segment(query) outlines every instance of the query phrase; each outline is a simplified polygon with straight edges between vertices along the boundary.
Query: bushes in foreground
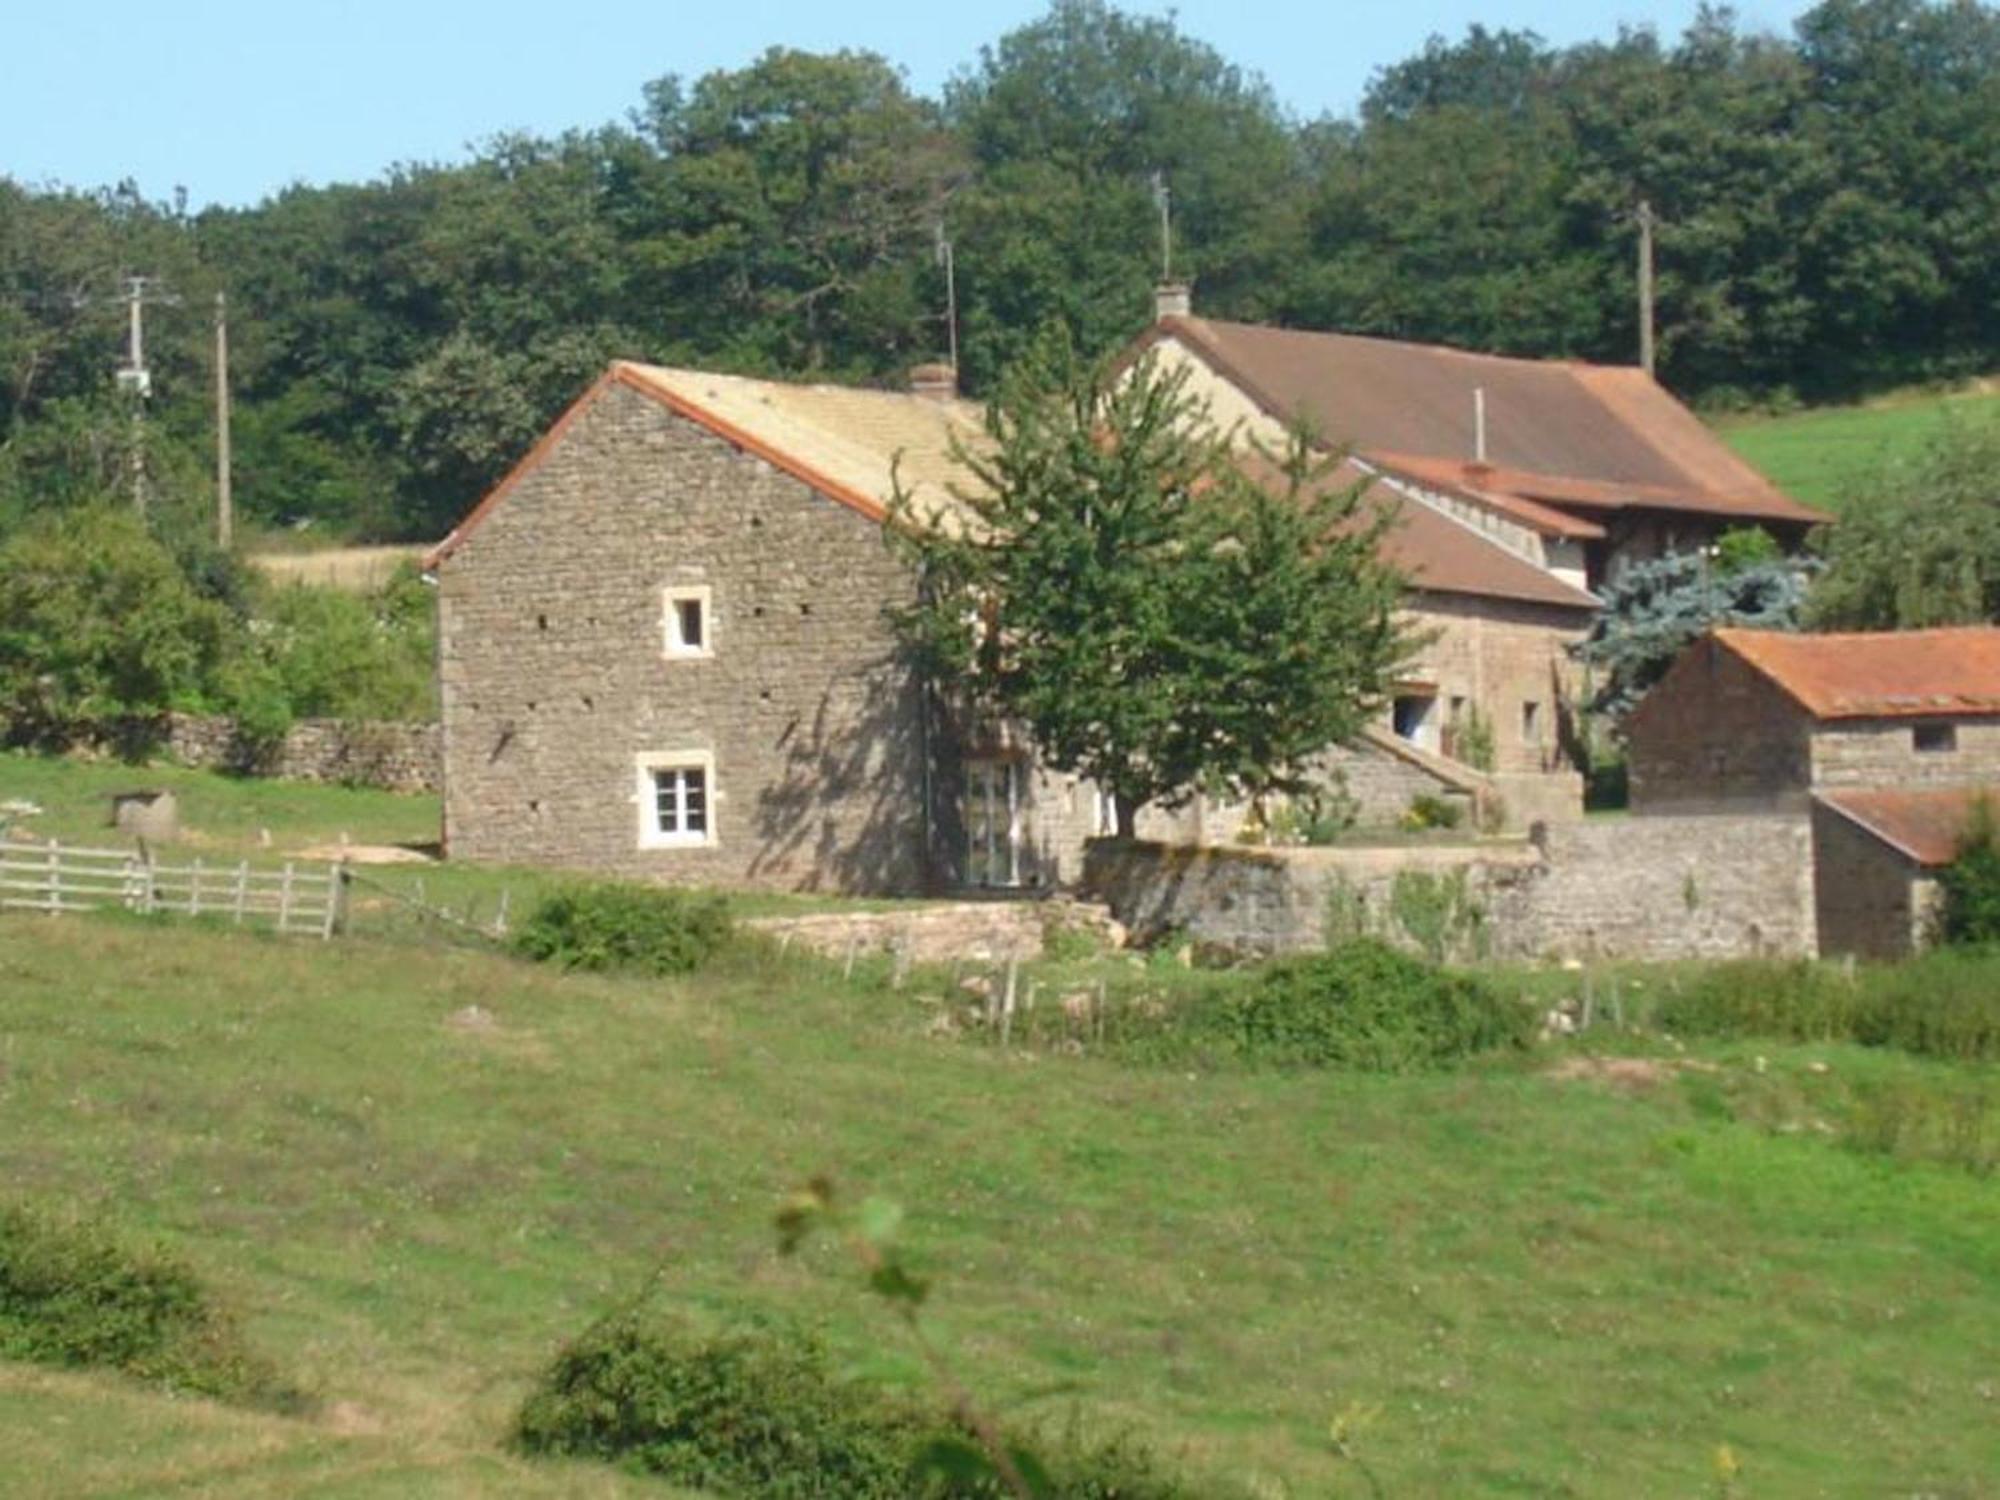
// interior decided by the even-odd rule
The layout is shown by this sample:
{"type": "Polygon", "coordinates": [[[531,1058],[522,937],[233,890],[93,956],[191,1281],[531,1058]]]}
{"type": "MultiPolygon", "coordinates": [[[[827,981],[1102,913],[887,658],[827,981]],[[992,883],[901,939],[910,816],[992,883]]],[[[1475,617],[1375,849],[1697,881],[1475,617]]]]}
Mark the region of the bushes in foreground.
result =
{"type": "MultiPolygon", "coordinates": [[[[835,1374],[823,1345],[807,1334],[771,1324],[706,1335],[661,1314],[633,1309],[608,1318],[561,1352],[526,1402],[517,1422],[517,1442],[532,1453],[606,1460],[720,1495],[785,1500],[901,1500],[914,1496],[977,1500],[1004,1495],[989,1478],[954,1478],[947,1466],[930,1463],[930,1455],[962,1447],[962,1437],[946,1418],[893,1393],[835,1374]]],[[[1029,1441],[1059,1500],[1177,1500],[1191,1493],[1130,1444],[1088,1448],[1071,1441],[1029,1441]]]]}
{"type": "Polygon", "coordinates": [[[1807,962],[1745,961],[1711,967],[1664,999],[1654,1018],[1663,1029],[1686,1036],[1750,1036],[1806,1042],[1850,1042],[1865,1046],[1892,1047],[1925,1056],[1964,1061],[2000,1060],[2000,950],[1972,948],[1937,950],[1898,964],[1859,967],[1850,975],[1835,966],[1807,962]]]}
{"type": "Polygon", "coordinates": [[[0,1358],[68,1366],[110,1368],[181,1391],[229,1399],[289,1403],[294,1397],[279,1387],[268,1367],[252,1355],[191,1269],[160,1248],[130,1248],[101,1227],[77,1220],[61,1219],[16,1205],[0,1205],[0,1358]]]}
{"type": "Polygon", "coordinates": [[[1444,1066],[1483,1052],[1530,1043],[1536,1019],[1526,1006],[1500,994],[1476,976],[1431,964],[1372,939],[1361,939],[1325,953],[1271,963],[1248,983],[1206,997],[1188,1018],[1194,1031],[1245,1061],[1278,1066],[1343,1067],[1382,1072],[1404,1072],[1444,1066]]]}
{"type": "Polygon", "coordinates": [[[590,971],[627,970],[663,976],[693,971],[715,956],[731,940],[732,925],[720,896],[634,884],[571,884],[544,897],[517,931],[512,944],[525,957],[590,971]]]}

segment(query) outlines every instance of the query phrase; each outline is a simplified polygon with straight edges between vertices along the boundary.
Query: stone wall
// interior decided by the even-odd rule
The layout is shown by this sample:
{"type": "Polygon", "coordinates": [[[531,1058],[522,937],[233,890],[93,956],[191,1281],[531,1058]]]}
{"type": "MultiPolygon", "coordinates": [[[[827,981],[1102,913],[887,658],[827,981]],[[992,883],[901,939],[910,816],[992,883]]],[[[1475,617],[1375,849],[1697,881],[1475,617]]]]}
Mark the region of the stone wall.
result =
{"type": "Polygon", "coordinates": [[[932,873],[925,806],[928,722],[912,677],[899,662],[885,607],[911,596],[911,577],[885,546],[880,525],[623,384],[611,384],[564,421],[541,455],[440,567],[440,677],[445,733],[447,842],[453,857],[574,867],[676,882],[872,892],[924,890],[932,873]],[[651,847],[641,838],[649,794],[646,756],[706,758],[709,835],[699,843],[651,847]],[[662,616],[668,588],[708,589],[706,655],[667,655],[662,616]]]}
{"type": "Polygon", "coordinates": [[[1054,926],[1068,926],[1096,932],[1109,946],[1123,941],[1123,931],[1111,926],[1103,911],[1073,902],[1013,899],[908,905],[880,911],[843,912],[746,919],[740,926],[830,957],[895,951],[915,964],[1035,958],[1042,954],[1047,932],[1054,926]]]}
{"type": "Polygon", "coordinates": [[[1630,802],[1636,811],[1689,811],[1730,806],[1803,808],[1811,776],[1811,721],[1789,697],[1735,654],[1706,638],[1689,647],[1629,718],[1627,729],[1630,802]]]}
{"type": "Polygon", "coordinates": [[[304,719],[293,724],[280,745],[262,748],[246,742],[228,716],[169,714],[164,748],[174,759],[189,766],[308,781],[371,786],[404,793],[440,792],[443,778],[440,725],[432,723],[352,722],[328,719],[304,719]]]}
{"type": "Polygon", "coordinates": [[[1916,749],[1917,721],[1906,719],[1836,721],[1819,726],[1810,741],[1813,787],[1893,787],[1904,790],[2000,784],[2000,721],[1979,718],[1943,719],[1928,723],[1950,728],[1952,748],[1925,750],[1916,749]]]}
{"type": "Polygon", "coordinates": [[[1540,840],[1542,858],[1528,878],[1496,892],[1489,916],[1497,952],[1520,957],[1581,958],[1611,956],[1645,960],[1773,955],[1808,956],[1817,951],[1810,822],[1802,813],[1749,815],[1636,816],[1587,820],[1546,829],[1540,840]]]}
{"type": "Polygon", "coordinates": [[[1666,959],[1816,952],[1810,830],[1803,815],[1652,817],[1586,821],[1543,828],[1536,840],[1287,850],[1198,849],[1105,841],[1090,846],[1085,888],[1137,932],[1182,929],[1198,941],[1237,951],[1266,953],[1315,949],[1326,943],[1330,909],[1394,939],[1408,940],[1393,918],[1396,878],[1406,873],[1464,879],[1466,894],[1480,908],[1479,945],[1496,957],[1666,959]]]}
{"type": "Polygon", "coordinates": [[[1920,945],[1930,905],[1918,888],[1935,884],[1916,863],[1835,810],[1816,803],[1812,810],[1817,921],[1822,953],[1872,958],[1904,957],[1920,945]]]}
{"type": "Polygon", "coordinates": [[[1427,637],[1399,675],[1436,686],[1441,733],[1476,708],[1491,724],[1494,772],[1506,774],[1537,774],[1568,768],[1562,745],[1562,717],[1576,701],[1580,671],[1566,650],[1588,632],[1588,612],[1500,599],[1413,591],[1407,613],[1410,626],[1427,637]]]}
{"type": "Polygon", "coordinates": [[[1185,846],[1104,840],[1091,844],[1086,857],[1085,891],[1141,938],[1177,930],[1199,944],[1234,952],[1264,954],[1314,950],[1326,945],[1329,912],[1338,902],[1348,919],[1375,931],[1389,928],[1397,876],[1407,873],[1449,878],[1464,871],[1469,893],[1484,906],[1494,885],[1525,877],[1541,858],[1526,840],[1507,843],[1460,841],[1384,846],[1266,849],[1185,846]]]}

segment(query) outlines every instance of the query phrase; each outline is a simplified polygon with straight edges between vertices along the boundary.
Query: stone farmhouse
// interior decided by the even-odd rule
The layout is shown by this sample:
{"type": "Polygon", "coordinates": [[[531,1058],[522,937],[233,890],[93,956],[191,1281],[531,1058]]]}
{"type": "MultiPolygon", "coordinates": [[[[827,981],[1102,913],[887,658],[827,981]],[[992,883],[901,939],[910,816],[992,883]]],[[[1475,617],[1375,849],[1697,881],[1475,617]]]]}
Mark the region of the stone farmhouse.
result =
{"type": "MultiPolygon", "coordinates": [[[[1156,321],[1125,354],[1187,370],[1192,388],[1247,442],[1279,446],[1301,424],[1389,496],[1461,522],[1550,579],[1587,592],[1632,562],[1710,545],[1731,527],[1758,526],[1791,551],[1828,516],[1792,500],[1731,451],[1703,423],[1640,369],[1510,358],[1354,335],[1263,327],[1194,317],[1188,287],[1163,285],[1156,298],[1156,321]]],[[[1437,646],[1398,691],[1391,726],[1400,737],[1452,759],[1463,743],[1465,714],[1476,707],[1493,757],[1488,785],[1517,826],[1580,815],[1582,783],[1568,768],[1580,676],[1567,651],[1588,628],[1588,620],[1483,604],[1475,615],[1442,620],[1437,646]],[[1464,642],[1477,636],[1482,673],[1468,672],[1464,642]]]]}
{"type": "Polygon", "coordinates": [[[2000,628],[1969,627],[1886,633],[1801,635],[1719,629],[1688,648],[1642,701],[1628,722],[1631,799],[1635,814],[1809,813],[1818,944],[1821,952],[1893,957],[1922,945],[1934,912],[1937,870],[1949,863],[1979,797],[2000,794],[2000,628]]]}
{"type": "MultiPolygon", "coordinates": [[[[951,723],[902,665],[884,609],[910,598],[914,583],[882,534],[897,477],[920,509],[948,510],[952,441],[981,441],[980,410],[952,397],[948,370],[906,393],[787,384],[618,362],[426,560],[439,585],[446,843],[457,856],[588,868],[694,882],[871,891],[1056,884],[1076,877],[1084,839],[1110,831],[1110,811],[1094,788],[1036,765],[1030,747],[951,723]]],[[[1596,599],[1445,508],[1377,485],[1369,501],[1398,508],[1387,551],[1412,580],[1411,620],[1434,637],[1378,726],[1335,754],[1366,814],[1392,821],[1418,792],[1502,800],[1529,813],[1574,811],[1576,777],[1560,760],[1555,730],[1563,647],[1586,628],[1596,599]],[[1455,730],[1505,704],[1517,733],[1497,735],[1492,777],[1453,757],[1455,730]]],[[[1240,812],[1199,805],[1173,818],[1153,814],[1141,831],[1181,841],[1229,841],[1240,830],[1240,812]]]]}

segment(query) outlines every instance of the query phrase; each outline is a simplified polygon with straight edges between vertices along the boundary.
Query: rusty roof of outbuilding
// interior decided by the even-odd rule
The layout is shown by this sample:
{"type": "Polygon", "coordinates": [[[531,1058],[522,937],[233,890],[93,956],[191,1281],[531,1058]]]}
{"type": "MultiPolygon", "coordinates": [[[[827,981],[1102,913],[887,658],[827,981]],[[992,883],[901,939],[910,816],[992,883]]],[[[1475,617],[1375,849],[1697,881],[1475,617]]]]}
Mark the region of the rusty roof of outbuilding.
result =
{"type": "Polygon", "coordinates": [[[1950,717],[2000,715],[2000,627],[1974,626],[1891,632],[1807,634],[1723,628],[1713,632],[1715,641],[1769,679],[1817,719],[1950,717]]]}
{"type": "Polygon", "coordinates": [[[1396,459],[1439,460],[1459,469],[1456,481],[1528,501],[1601,510],[1662,509],[1757,522],[1812,525],[1830,518],[1793,500],[1737,455],[1657,382],[1637,368],[1514,358],[1356,335],[1276,328],[1191,317],[1167,317],[1139,337],[1134,354],[1165,338],[1177,339],[1281,421],[1306,420],[1323,439],[1395,466],[1396,459]],[[1484,392],[1486,463],[1476,463],[1475,392],[1484,392]]]}
{"type": "Polygon", "coordinates": [[[1982,801],[2000,810],[2000,786],[1909,791],[1885,789],[1838,789],[1814,794],[1820,802],[1921,866],[1934,868],[1952,864],[1972,823],[1976,806],[1982,801]]]}

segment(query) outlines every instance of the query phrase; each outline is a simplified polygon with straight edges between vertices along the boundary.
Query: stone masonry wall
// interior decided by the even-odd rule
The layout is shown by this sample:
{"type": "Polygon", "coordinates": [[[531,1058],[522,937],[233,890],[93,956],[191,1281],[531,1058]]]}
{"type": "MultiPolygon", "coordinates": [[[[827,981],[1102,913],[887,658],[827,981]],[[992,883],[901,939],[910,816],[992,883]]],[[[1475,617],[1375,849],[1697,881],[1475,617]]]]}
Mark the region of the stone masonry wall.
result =
{"type": "Polygon", "coordinates": [[[1450,723],[1455,698],[1485,714],[1491,725],[1494,749],[1493,771],[1505,774],[1540,773],[1564,767],[1559,731],[1560,707],[1575,701],[1579,671],[1565,649],[1588,632],[1587,612],[1490,598],[1415,591],[1407,614],[1412,627],[1433,637],[1420,646],[1401,676],[1437,685],[1441,722],[1450,723]],[[1528,730],[1528,705],[1533,705],[1534,732],[1528,730]]]}
{"type": "Polygon", "coordinates": [[[864,892],[921,890],[927,882],[923,713],[911,677],[898,662],[884,607],[909,595],[909,575],[885,547],[880,525],[629,388],[612,384],[571,416],[543,455],[440,566],[440,672],[445,738],[447,842],[454,857],[578,867],[667,881],[864,892]],[[642,755],[709,756],[712,839],[701,846],[641,847],[642,755]],[[709,656],[667,657],[663,627],[664,589],[707,586],[709,656]]]}
{"type": "Polygon", "coordinates": [[[1628,723],[1630,800],[1638,811],[1688,811],[1733,805],[1802,807],[1810,782],[1809,719],[1774,683],[1710,640],[1696,642],[1647,695],[1628,723]]]}
{"type": "Polygon", "coordinates": [[[434,723],[353,722],[329,719],[304,719],[293,724],[280,745],[262,749],[245,742],[228,716],[169,714],[165,748],[175,760],[190,766],[309,781],[369,786],[405,793],[436,792],[442,789],[441,726],[434,723]]]}
{"type": "Polygon", "coordinates": [[[1809,825],[1803,815],[1732,818],[1692,816],[1593,820],[1543,829],[1538,841],[1286,850],[1188,849],[1141,843],[1096,842],[1087,853],[1086,890],[1137,932],[1175,928],[1221,948],[1260,953],[1312,950],[1325,944],[1329,905],[1359,900],[1378,930],[1387,929],[1396,879],[1403,871],[1445,877],[1463,870],[1469,895],[1482,909],[1484,944],[1494,956],[1530,958],[1618,957],[1649,960],[1813,953],[1816,947],[1809,825]]]}
{"type": "Polygon", "coordinates": [[[1902,790],[2000,784],[2000,721],[1989,719],[1942,720],[1953,725],[1954,749],[1923,751],[1915,749],[1915,722],[1907,719],[1839,721],[1820,726],[1811,738],[1812,783],[1816,787],[1892,787],[1902,790]]]}
{"type": "Polygon", "coordinates": [[[1811,956],[1817,949],[1810,823],[1803,813],[1752,815],[1635,816],[1548,827],[1541,840],[1543,857],[1529,878],[1497,892],[1489,915],[1497,952],[1524,957],[1583,958],[1609,956],[1646,960],[1774,955],[1811,956]]]}
{"type": "Polygon", "coordinates": [[[1812,811],[1814,837],[1816,912],[1822,953],[1889,959],[1908,955],[1924,936],[1915,889],[1926,875],[1914,862],[1841,814],[1815,802],[1812,811]]]}

